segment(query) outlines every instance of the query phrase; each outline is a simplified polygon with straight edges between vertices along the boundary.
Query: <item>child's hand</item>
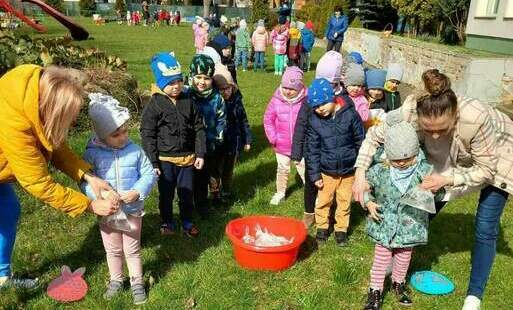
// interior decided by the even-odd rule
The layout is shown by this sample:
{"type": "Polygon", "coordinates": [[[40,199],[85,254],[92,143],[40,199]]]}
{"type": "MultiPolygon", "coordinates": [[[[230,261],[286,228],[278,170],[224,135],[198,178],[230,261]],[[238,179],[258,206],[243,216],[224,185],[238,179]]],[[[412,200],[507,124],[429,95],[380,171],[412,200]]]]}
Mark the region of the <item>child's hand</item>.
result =
{"type": "Polygon", "coordinates": [[[137,191],[133,190],[131,190],[121,195],[121,199],[124,203],[129,204],[127,203],[132,203],[139,200],[140,196],[140,195],[137,191]]]}
{"type": "Polygon", "coordinates": [[[244,151],[249,152],[251,148],[251,145],[250,144],[246,144],[244,147],[244,151]]]}
{"type": "Polygon", "coordinates": [[[319,189],[322,189],[324,185],[323,182],[323,180],[321,179],[315,182],[315,186],[319,189]]]}
{"type": "Polygon", "coordinates": [[[153,171],[155,174],[155,175],[160,176],[161,174],[161,172],[159,168],[154,168],[153,171]]]}
{"type": "Polygon", "coordinates": [[[199,170],[201,170],[203,168],[204,164],[204,159],[202,158],[196,158],[194,165],[195,168],[199,170]]]}
{"type": "Polygon", "coordinates": [[[380,206],[377,204],[371,201],[369,201],[366,206],[369,213],[368,216],[372,219],[377,222],[381,222],[382,218],[383,217],[379,214],[378,209],[380,209],[380,206]]]}

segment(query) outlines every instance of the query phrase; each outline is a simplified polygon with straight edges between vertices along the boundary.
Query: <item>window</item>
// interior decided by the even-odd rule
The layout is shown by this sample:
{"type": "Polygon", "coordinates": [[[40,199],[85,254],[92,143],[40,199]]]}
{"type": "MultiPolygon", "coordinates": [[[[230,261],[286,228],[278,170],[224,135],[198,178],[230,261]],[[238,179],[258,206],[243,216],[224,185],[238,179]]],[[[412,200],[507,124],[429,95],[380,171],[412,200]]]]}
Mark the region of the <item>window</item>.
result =
{"type": "Polygon", "coordinates": [[[506,5],[506,9],[504,14],[504,18],[513,18],[513,0],[508,0],[507,4],[506,5]]]}
{"type": "MultiPolygon", "coordinates": [[[[478,0],[477,3],[476,13],[476,17],[494,17],[497,15],[500,2],[500,0],[478,0]]],[[[513,0],[508,0],[509,3],[513,0]]]]}

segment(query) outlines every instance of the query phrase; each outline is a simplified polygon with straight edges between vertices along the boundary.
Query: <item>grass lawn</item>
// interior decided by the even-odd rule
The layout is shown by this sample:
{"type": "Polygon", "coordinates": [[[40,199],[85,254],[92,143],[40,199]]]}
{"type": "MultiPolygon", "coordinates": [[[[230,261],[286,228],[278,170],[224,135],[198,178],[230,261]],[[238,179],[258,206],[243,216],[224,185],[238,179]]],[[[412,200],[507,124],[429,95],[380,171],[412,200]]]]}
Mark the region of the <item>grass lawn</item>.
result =
{"type": "MultiPolygon", "coordinates": [[[[263,112],[280,79],[271,73],[256,73],[250,72],[239,72],[240,87],[245,97],[245,104],[256,141],[251,152],[243,155],[236,169],[234,184],[237,199],[215,213],[209,221],[198,221],[202,236],[193,241],[180,236],[162,237],[159,233],[159,220],[156,190],[147,201],[142,241],[145,277],[149,285],[149,302],[143,307],[150,309],[187,309],[187,300],[194,299],[199,309],[358,309],[362,307],[368,285],[374,245],[367,238],[365,230],[365,216],[358,205],[353,206],[349,247],[341,249],[332,240],[318,249],[310,236],[300,255],[299,261],[292,269],[279,273],[255,272],[241,270],[234,261],[230,243],[224,235],[225,224],[233,218],[253,214],[275,214],[302,218],[302,187],[291,177],[289,195],[284,203],[277,207],[271,207],[268,203],[274,191],[275,163],[274,155],[265,138],[262,125],[263,112]]],[[[42,285],[38,290],[22,292],[6,290],[0,292],[0,308],[63,309],[68,307],[56,303],[44,294],[48,283],[59,274],[60,267],[66,263],[74,269],[83,266],[87,268],[85,277],[91,289],[85,299],[69,307],[84,309],[123,309],[133,307],[129,290],[110,302],[101,299],[109,275],[95,217],[87,213],[77,219],[71,219],[28,196],[20,193],[23,209],[13,261],[15,274],[39,277],[42,285]]],[[[431,269],[442,273],[455,281],[456,291],[449,296],[431,297],[417,293],[413,294],[416,309],[459,309],[465,295],[470,267],[470,253],[473,242],[473,223],[476,206],[476,195],[452,203],[432,222],[429,246],[416,248],[410,271],[431,269]]],[[[82,23],[89,29],[94,40],[78,43],[85,46],[94,46],[123,57],[129,64],[129,71],[137,77],[142,87],[149,87],[152,79],[149,63],[151,55],[159,51],[175,51],[185,70],[194,52],[192,34],[188,25],[177,28],[126,27],[112,23],[104,26],[96,26],[83,18],[82,23]]],[[[513,252],[508,241],[513,237],[511,201],[503,218],[498,247],[498,253],[483,305],[483,309],[509,309],[511,305],[510,297],[513,293],[511,271],[513,252]]],[[[86,132],[71,137],[71,145],[81,154],[90,133],[86,132]]],[[[392,295],[386,294],[384,309],[399,308],[392,295]]],[[[45,20],[50,27],[49,35],[62,35],[63,29],[45,20]]],[[[314,64],[320,58],[322,51],[316,48],[313,54],[314,64]]],[[[58,181],[71,185],[71,181],[56,173],[58,181]]],[[[267,54],[268,71],[272,70],[272,54],[267,54]]],[[[140,141],[135,127],[132,132],[133,140],[140,141]]],[[[310,82],[314,74],[306,73],[306,82],[310,82]]]]}

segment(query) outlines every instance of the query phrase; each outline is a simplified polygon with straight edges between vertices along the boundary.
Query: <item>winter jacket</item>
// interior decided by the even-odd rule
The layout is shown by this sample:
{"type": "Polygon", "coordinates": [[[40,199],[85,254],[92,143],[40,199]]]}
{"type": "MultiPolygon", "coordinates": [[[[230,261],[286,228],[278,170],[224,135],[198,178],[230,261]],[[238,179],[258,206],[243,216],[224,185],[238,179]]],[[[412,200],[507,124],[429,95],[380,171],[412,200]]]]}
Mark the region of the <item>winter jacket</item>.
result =
{"type": "Polygon", "coordinates": [[[175,105],[165,94],[155,88],[154,92],[149,103],[144,108],[142,115],[140,130],[142,141],[142,146],[154,168],[160,167],[159,161],[159,157],[180,157],[195,154],[197,158],[204,158],[206,151],[206,141],[202,116],[192,101],[190,97],[183,93],[178,98],[175,105]]]}
{"type": "Polygon", "coordinates": [[[204,123],[206,138],[207,153],[220,149],[223,145],[224,141],[224,135],[226,128],[226,107],[225,102],[218,90],[214,88],[212,92],[209,96],[205,97],[200,96],[190,88],[188,91],[190,94],[193,102],[200,113],[204,121],[204,123]]]}
{"type": "Polygon", "coordinates": [[[353,103],[354,103],[355,108],[362,120],[364,122],[368,121],[370,113],[369,106],[368,102],[364,94],[358,96],[354,97],[349,97],[351,98],[353,103]]]}
{"type": "Polygon", "coordinates": [[[329,19],[328,24],[328,26],[325,33],[325,37],[329,40],[338,42],[342,42],[344,39],[344,34],[348,27],[348,18],[346,15],[342,15],[338,18],[334,15],[329,19]],[[337,34],[336,38],[335,39],[335,34],[337,34]]]}
{"type": "Polygon", "coordinates": [[[296,122],[301,106],[305,104],[306,98],[306,89],[303,90],[294,101],[290,102],[286,101],[283,96],[279,87],[275,92],[268,105],[264,115],[264,127],[267,139],[273,147],[275,152],[281,154],[289,156],[291,155],[292,143],[296,122]]]}
{"type": "Polygon", "coordinates": [[[267,45],[271,44],[270,43],[269,33],[266,31],[265,27],[261,26],[258,26],[254,32],[252,36],[252,41],[253,47],[255,52],[265,52],[266,50],[267,45]]]}
{"type": "Polygon", "coordinates": [[[56,182],[50,173],[48,167],[48,162],[77,182],[81,180],[85,173],[91,169],[90,165],[76,156],[66,143],[57,148],[45,136],[39,112],[39,81],[42,68],[35,65],[21,65],[8,72],[0,78],[0,183],[18,182],[23,189],[36,198],[49,205],[64,212],[73,217],[80,215],[87,209],[90,201],[85,195],[70,188],[65,187],[56,182]]]}
{"type": "Polygon", "coordinates": [[[386,108],[385,112],[388,112],[394,110],[398,108],[402,105],[400,93],[398,91],[394,92],[393,93],[385,90],[384,92],[384,96],[386,104],[386,108]]]}
{"type": "Polygon", "coordinates": [[[278,30],[274,30],[271,34],[271,38],[275,54],[279,55],[283,55],[287,53],[288,34],[288,30],[281,32],[278,30]]]}
{"type": "MultiPolygon", "coordinates": [[[[379,211],[383,218],[381,222],[376,222],[371,219],[367,219],[367,231],[370,238],[375,242],[387,248],[404,248],[427,244],[428,240],[428,234],[429,216],[428,212],[400,203],[400,199],[403,195],[392,182],[390,175],[390,165],[387,163],[377,163],[370,168],[366,175],[371,191],[370,200],[378,204],[380,207],[379,211]]],[[[432,172],[432,167],[426,160],[424,155],[421,150],[417,158],[420,162],[411,183],[408,188],[407,193],[421,184],[424,177],[432,172]]]]}
{"type": "Polygon", "coordinates": [[[235,43],[236,49],[248,49],[248,51],[251,47],[251,40],[248,32],[247,29],[239,28],[236,33],[236,41],[235,43]]]}
{"type": "Polygon", "coordinates": [[[299,29],[295,28],[290,28],[289,31],[288,53],[288,58],[292,60],[297,60],[300,56],[302,49],[301,36],[301,32],[299,29]]]}
{"type": "Polygon", "coordinates": [[[354,164],[356,160],[360,146],[364,139],[365,135],[363,124],[353,105],[345,103],[333,116],[329,116],[325,118],[321,117],[314,113],[310,114],[309,125],[307,129],[305,159],[309,177],[314,182],[321,179],[321,173],[334,176],[350,175],[354,173],[354,164]]]}
{"type": "Polygon", "coordinates": [[[200,27],[197,28],[199,28],[195,34],[195,47],[199,50],[204,50],[202,49],[206,46],[208,39],[208,32],[200,27]]]}
{"type": "MultiPolygon", "coordinates": [[[[84,153],[83,158],[92,165],[94,174],[109,183],[115,191],[121,194],[128,191],[134,190],[138,192],[140,196],[138,201],[128,204],[122,206],[123,211],[128,214],[136,214],[142,211],[144,207],[143,202],[150,193],[157,178],[153,170],[153,166],[146,156],[143,150],[137,145],[129,141],[122,149],[114,149],[100,142],[97,138],[93,138],[89,142],[84,153]]],[[[81,188],[91,200],[97,199],[91,187],[86,183],[82,183],[81,188]]]]}
{"type": "Polygon", "coordinates": [[[224,56],[222,50],[217,44],[212,41],[209,41],[206,46],[209,46],[215,49],[220,56],[221,58],[221,63],[227,67],[233,78],[235,83],[237,84],[237,74],[234,60],[232,56],[226,57],[224,56]]]}
{"type": "Polygon", "coordinates": [[[302,44],[303,51],[306,53],[310,53],[312,51],[315,41],[315,37],[313,31],[309,29],[305,28],[301,30],[302,44]]]}
{"type": "Polygon", "coordinates": [[[237,154],[241,152],[245,145],[252,143],[252,135],[247,116],[243,103],[243,97],[239,90],[237,90],[230,99],[225,101],[226,105],[226,118],[227,124],[225,134],[225,142],[226,152],[233,154],[237,154]]]}

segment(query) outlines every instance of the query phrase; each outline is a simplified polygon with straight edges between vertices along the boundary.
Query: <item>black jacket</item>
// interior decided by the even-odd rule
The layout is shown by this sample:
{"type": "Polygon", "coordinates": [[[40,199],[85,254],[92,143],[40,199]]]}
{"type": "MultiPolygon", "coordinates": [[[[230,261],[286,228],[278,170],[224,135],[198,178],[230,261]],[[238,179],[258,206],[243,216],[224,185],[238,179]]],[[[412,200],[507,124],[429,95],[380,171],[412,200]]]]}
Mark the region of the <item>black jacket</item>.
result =
{"type": "Polygon", "coordinates": [[[194,154],[199,158],[204,158],[206,151],[206,139],[204,129],[203,120],[189,97],[182,93],[175,104],[164,94],[154,93],[150,101],[143,111],[140,130],[142,139],[142,145],[149,159],[154,167],[159,167],[159,156],[178,157],[194,154]]]}
{"type": "Polygon", "coordinates": [[[313,182],[321,179],[321,173],[334,176],[350,175],[354,173],[354,167],[359,149],[365,137],[365,133],[362,121],[355,109],[354,105],[346,103],[341,109],[336,112],[334,116],[322,118],[313,112],[309,118],[309,124],[307,128],[305,157],[308,169],[308,175],[313,182]]]}
{"type": "Polygon", "coordinates": [[[243,107],[242,95],[238,89],[229,100],[225,100],[226,108],[227,126],[225,132],[225,144],[227,153],[238,154],[243,150],[244,145],[252,143],[252,135],[244,105],[243,107]]]}
{"type": "Polygon", "coordinates": [[[402,105],[401,101],[401,97],[399,92],[392,93],[387,91],[384,91],[385,103],[385,108],[386,106],[385,112],[388,112],[394,110],[398,108],[402,105]]]}

